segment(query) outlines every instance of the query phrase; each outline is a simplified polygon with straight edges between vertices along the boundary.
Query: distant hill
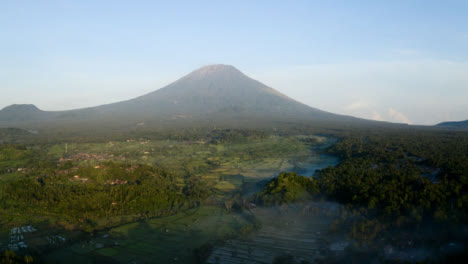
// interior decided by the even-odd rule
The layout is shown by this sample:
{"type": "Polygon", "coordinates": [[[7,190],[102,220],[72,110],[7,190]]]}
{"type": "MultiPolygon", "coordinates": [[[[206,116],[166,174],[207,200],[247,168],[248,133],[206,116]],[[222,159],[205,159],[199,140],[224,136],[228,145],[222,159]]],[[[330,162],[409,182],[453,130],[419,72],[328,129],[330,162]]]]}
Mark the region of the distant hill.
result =
{"type": "Polygon", "coordinates": [[[35,105],[27,104],[15,104],[4,108],[0,112],[0,120],[5,121],[23,121],[36,120],[40,120],[46,117],[47,113],[38,109],[35,105]]]}
{"type": "Polygon", "coordinates": [[[441,127],[445,127],[462,128],[468,128],[468,120],[463,120],[465,121],[453,121],[440,123],[435,126],[441,127]]]}
{"type": "Polygon", "coordinates": [[[67,127],[72,125],[83,127],[88,125],[113,128],[117,127],[154,126],[194,124],[202,122],[231,124],[240,123],[260,124],[275,121],[285,121],[358,122],[372,122],[356,118],[334,114],[310,107],[294,100],[279,92],[245,75],[233,66],[225,65],[210,65],[199,69],[162,88],[150,93],[127,101],[81,109],[65,111],[43,111],[32,105],[15,105],[9,106],[0,111],[0,127],[10,127],[14,126],[30,128],[49,125],[67,127]]]}

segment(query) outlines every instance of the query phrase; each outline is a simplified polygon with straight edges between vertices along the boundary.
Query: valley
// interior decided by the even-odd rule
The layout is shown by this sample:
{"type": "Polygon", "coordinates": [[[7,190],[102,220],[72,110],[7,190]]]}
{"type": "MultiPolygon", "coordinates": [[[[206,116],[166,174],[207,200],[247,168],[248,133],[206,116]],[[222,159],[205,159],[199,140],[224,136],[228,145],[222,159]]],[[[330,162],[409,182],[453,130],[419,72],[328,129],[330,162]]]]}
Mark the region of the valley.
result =
{"type": "Polygon", "coordinates": [[[468,1],[130,1],[55,0],[49,1],[0,1],[0,264],[383,264],[468,263],[468,249],[468,1]]]}

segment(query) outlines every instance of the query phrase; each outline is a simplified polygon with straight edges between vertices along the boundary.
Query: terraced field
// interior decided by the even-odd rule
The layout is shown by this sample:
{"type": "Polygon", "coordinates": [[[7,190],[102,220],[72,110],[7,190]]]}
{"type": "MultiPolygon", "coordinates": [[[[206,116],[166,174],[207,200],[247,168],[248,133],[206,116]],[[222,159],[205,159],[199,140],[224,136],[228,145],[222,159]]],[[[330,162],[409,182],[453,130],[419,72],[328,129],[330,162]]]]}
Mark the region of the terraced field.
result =
{"type": "Polygon", "coordinates": [[[295,257],[297,261],[306,261],[311,263],[324,255],[322,254],[328,250],[327,245],[323,240],[323,234],[327,232],[331,223],[339,216],[339,208],[333,203],[319,204],[315,203],[301,206],[292,206],[280,208],[257,208],[252,210],[252,212],[262,225],[261,229],[253,234],[247,239],[234,239],[228,240],[221,246],[215,249],[207,262],[213,264],[224,263],[228,264],[269,263],[273,263],[275,256],[290,255],[295,257]]]}

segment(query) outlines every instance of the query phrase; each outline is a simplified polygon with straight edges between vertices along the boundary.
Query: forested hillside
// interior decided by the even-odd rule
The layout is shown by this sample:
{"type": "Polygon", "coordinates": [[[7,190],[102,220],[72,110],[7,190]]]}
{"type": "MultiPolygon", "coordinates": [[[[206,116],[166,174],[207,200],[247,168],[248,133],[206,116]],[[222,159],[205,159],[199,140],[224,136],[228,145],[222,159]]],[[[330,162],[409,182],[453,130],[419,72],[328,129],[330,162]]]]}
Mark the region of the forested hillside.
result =
{"type": "MultiPolygon", "coordinates": [[[[383,258],[380,249],[386,245],[389,248],[399,248],[402,252],[410,250],[431,250],[431,259],[441,261],[452,261],[462,258],[461,253],[446,252],[447,243],[453,248],[461,246],[467,235],[462,231],[468,221],[468,135],[463,133],[424,131],[381,131],[372,133],[356,131],[341,138],[339,142],[326,151],[341,157],[342,161],[338,166],[323,169],[316,178],[307,178],[294,173],[282,174],[269,182],[256,198],[258,202],[267,206],[326,199],[339,202],[347,207],[340,220],[334,223],[330,233],[332,237],[342,233],[357,242],[351,246],[348,255],[337,257],[337,261],[342,261],[346,258],[362,261],[362,252],[366,252],[367,257],[383,258]],[[404,247],[398,243],[405,239],[410,241],[404,247]]],[[[387,257],[405,260],[405,256],[397,256],[387,252],[387,257]]]]}

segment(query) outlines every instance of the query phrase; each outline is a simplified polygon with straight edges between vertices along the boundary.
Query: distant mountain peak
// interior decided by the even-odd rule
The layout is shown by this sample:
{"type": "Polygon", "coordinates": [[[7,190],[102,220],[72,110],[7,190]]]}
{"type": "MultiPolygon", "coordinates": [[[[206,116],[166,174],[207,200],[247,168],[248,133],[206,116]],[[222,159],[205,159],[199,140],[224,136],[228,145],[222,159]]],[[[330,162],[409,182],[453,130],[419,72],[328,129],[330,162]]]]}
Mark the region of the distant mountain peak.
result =
{"type": "Polygon", "coordinates": [[[32,104],[13,104],[2,109],[2,111],[9,112],[33,112],[42,111],[34,105],[32,104]]]}
{"type": "Polygon", "coordinates": [[[221,64],[214,64],[210,65],[207,65],[200,68],[194,71],[193,73],[201,73],[220,72],[227,72],[231,71],[236,72],[240,72],[238,69],[231,65],[221,64]]]}
{"type": "Polygon", "coordinates": [[[3,108],[0,112],[0,121],[4,121],[9,122],[13,121],[17,122],[28,121],[34,120],[37,121],[41,120],[49,114],[41,110],[32,104],[14,104],[3,108]]]}
{"type": "Polygon", "coordinates": [[[185,78],[196,79],[200,79],[212,76],[229,76],[233,77],[237,76],[244,76],[244,74],[236,68],[234,66],[222,64],[212,64],[214,65],[210,65],[204,66],[196,70],[185,76],[185,78]]]}

